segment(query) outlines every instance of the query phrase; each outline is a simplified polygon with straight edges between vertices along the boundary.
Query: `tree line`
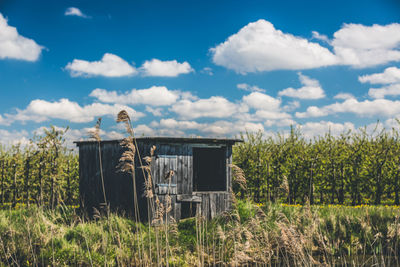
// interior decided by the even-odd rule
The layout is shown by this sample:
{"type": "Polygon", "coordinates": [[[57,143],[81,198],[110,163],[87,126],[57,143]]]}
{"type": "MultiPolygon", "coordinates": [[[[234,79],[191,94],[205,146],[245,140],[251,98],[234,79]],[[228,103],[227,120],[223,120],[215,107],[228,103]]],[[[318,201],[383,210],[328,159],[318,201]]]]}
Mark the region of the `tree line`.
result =
{"type": "Polygon", "coordinates": [[[264,203],[269,201],[293,204],[304,203],[308,201],[312,204],[345,204],[350,205],[373,204],[400,204],[400,132],[394,128],[390,130],[378,130],[378,123],[376,129],[369,134],[365,127],[355,131],[349,131],[335,137],[330,133],[307,140],[298,128],[291,128],[290,133],[286,135],[280,134],[267,137],[262,132],[242,134],[242,138],[247,141],[238,144],[234,147],[233,158],[235,164],[244,170],[247,180],[247,192],[240,188],[233,188],[242,196],[249,195],[258,203],[264,203]]]}
{"type": "Polygon", "coordinates": [[[60,204],[71,205],[77,205],[79,196],[79,174],[78,155],[66,147],[64,135],[68,129],[60,129],[53,127],[49,129],[44,129],[44,135],[35,135],[27,145],[16,144],[11,146],[0,146],[0,202],[3,207],[14,207],[18,204],[46,206],[53,208],[60,204]]]}
{"type": "MultiPolygon", "coordinates": [[[[376,130],[369,134],[365,128],[355,131],[350,131],[334,137],[330,132],[308,140],[298,129],[292,128],[288,135],[278,134],[266,137],[263,133],[245,133],[240,136],[246,141],[233,146],[233,162],[243,170],[247,179],[247,190],[235,185],[233,189],[239,196],[250,196],[256,203],[279,202],[291,204],[304,203],[308,201],[312,204],[345,204],[350,205],[373,204],[391,204],[400,205],[400,130],[376,130]]],[[[53,208],[60,204],[79,205],[79,162],[78,155],[66,147],[64,135],[67,130],[52,127],[44,130],[44,134],[34,136],[27,145],[0,146],[0,205],[14,207],[18,204],[46,206],[53,208]]]]}

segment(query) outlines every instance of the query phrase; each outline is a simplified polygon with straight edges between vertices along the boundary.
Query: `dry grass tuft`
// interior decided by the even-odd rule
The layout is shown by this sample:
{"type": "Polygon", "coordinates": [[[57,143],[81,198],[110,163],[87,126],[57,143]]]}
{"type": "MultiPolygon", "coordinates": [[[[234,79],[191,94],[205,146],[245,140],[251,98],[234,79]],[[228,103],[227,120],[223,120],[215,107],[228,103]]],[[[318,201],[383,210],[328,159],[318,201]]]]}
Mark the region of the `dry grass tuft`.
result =
{"type": "Polygon", "coordinates": [[[247,181],[245,177],[244,171],[241,168],[234,164],[229,164],[229,167],[231,167],[233,172],[233,181],[237,183],[243,190],[247,190],[247,181]]]}
{"type": "Polygon", "coordinates": [[[90,138],[91,138],[99,142],[101,141],[100,132],[100,127],[102,119],[100,116],[97,120],[96,124],[94,128],[95,129],[91,129],[88,131],[89,137],[90,138]]]}

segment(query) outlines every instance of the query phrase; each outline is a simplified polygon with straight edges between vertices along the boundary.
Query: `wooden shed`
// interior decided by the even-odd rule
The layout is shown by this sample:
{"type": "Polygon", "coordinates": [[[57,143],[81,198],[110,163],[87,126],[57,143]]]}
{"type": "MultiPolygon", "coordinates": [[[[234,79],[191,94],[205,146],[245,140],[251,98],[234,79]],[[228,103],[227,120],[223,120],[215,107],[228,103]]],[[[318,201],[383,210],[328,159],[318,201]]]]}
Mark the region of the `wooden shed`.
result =
{"type": "MultiPolygon", "coordinates": [[[[153,182],[155,186],[155,192],[160,200],[163,201],[168,187],[172,202],[172,210],[170,214],[177,220],[193,216],[198,212],[207,218],[211,218],[220,213],[230,209],[231,203],[231,197],[230,192],[232,177],[230,165],[232,161],[232,144],[243,141],[236,139],[195,138],[149,137],[138,137],[137,144],[141,157],[149,156],[151,147],[156,146],[152,164],[153,182]],[[170,170],[174,171],[170,185],[166,185],[165,176],[170,170]]],[[[120,140],[100,141],[101,159],[106,197],[111,210],[132,216],[134,201],[132,175],[118,170],[119,159],[124,151],[120,144],[120,140]]],[[[100,171],[99,146],[98,141],[79,141],[75,142],[79,148],[79,165],[81,206],[90,214],[104,202],[100,171]]],[[[148,219],[147,200],[144,195],[144,177],[136,156],[136,169],[135,173],[137,188],[138,204],[142,221],[148,219]]]]}

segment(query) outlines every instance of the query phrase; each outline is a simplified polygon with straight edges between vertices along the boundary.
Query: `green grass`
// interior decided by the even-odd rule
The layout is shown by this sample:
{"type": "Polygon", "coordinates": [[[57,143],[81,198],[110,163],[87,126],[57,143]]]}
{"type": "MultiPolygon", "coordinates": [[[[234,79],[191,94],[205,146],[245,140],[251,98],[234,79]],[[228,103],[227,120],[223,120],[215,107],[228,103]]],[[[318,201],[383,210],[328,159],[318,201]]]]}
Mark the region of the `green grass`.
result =
{"type": "Polygon", "coordinates": [[[24,266],[51,265],[57,266],[74,265],[113,266],[117,265],[130,266],[142,263],[149,265],[164,265],[187,266],[218,263],[235,264],[251,263],[270,264],[279,263],[284,265],[305,266],[320,263],[352,266],[389,263],[393,265],[398,265],[400,229],[399,215],[400,211],[399,207],[371,206],[356,207],[336,206],[293,206],[277,204],[256,205],[248,201],[238,200],[233,210],[209,222],[194,218],[185,219],[176,224],[171,224],[167,230],[161,226],[139,225],[141,235],[138,239],[137,227],[133,221],[113,214],[95,221],[85,221],[71,208],[58,209],[53,211],[35,207],[22,207],[13,210],[9,209],[0,210],[0,265],[20,265],[24,266]],[[166,246],[165,231],[168,231],[168,258],[165,252],[166,246]]]}

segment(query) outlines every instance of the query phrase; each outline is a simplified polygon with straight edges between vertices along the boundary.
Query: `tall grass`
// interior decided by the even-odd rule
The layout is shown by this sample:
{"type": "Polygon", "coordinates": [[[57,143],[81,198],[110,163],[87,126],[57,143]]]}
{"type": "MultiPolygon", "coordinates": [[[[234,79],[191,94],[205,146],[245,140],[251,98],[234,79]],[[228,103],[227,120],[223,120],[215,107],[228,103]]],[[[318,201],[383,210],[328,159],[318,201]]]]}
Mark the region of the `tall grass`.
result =
{"type": "Polygon", "coordinates": [[[11,210],[0,210],[0,261],[2,265],[39,266],[49,265],[58,266],[72,265],[99,266],[150,266],[154,265],[171,266],[243,265],[248,264],[263,266],[279,265],[292,266],[333,265],[353,266],[388,265],[399,265],[400,207],[368,206],[353,207],[335,206],[309,206],[270,204],[261,207],[249,201],[237,200],[233,210],[207,223],[194,218],[182,220],[174,225],[169,223],[167,231],[158,229],[160,250],[147,254],[150,246],[157,249],[155,237],[156,227],[151,227],[150,233],[147,225],[113,214],[109,216],[90,221],[84,221],[73,209],[64,207],[54,210],[48,210],[34,206],[11,210]],[[141,230],[144,250],[139,251],[135,241],[139,226],[141,230]],[[142,258],[145,251],[146,257],[142,258]]]}

